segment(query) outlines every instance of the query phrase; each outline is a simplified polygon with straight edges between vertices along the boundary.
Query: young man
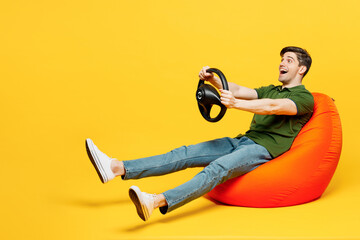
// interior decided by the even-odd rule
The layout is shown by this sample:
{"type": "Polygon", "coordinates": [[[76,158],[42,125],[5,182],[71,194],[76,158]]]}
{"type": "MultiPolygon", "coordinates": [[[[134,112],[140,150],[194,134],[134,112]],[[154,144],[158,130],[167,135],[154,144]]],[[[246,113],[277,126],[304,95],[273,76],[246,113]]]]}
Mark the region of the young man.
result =
{"type": "Polygon", "coordinates": [[[200,79],[207,80],[220,90],[222,103],[227,107],[252,112],[254,116],[250,128],[244,135],[240,134],[235,138],[223,138],[193,145],[180,147],[162,155],[127,161],[121,161],[109,157],[98,149],[90,139],[86,140],[87,153],[102,182],[106,183],[119,175],[124,179],[138,179],[150,176],[157,176],[181,170],[190,167],[205,167],[193,179],[175,188],[159,194],[150,194],[143,192],[136,186],[132,186],[129,190],[129,195],[135,206],[140,217],[144,221],[148,220],[154,209],[159,208],[161,213],[165,214],[209,192],[216,186],[229,179],[243,175],[287,151],[298,133],[312,115],[314,103],[313,96],[302,84],[302,80],[309,70],[312,61],[310,56],[306,50],[296,47],[287,47],[282,49],[280,54],[282,58],[279,68],[279,81],[283,84],[279,86],[272,85],[255,89],[251,89],[229,82],[229,91],[223,90],[220,79],[206,71],[209,67],[203,67],[199,74],[200,79]]]}

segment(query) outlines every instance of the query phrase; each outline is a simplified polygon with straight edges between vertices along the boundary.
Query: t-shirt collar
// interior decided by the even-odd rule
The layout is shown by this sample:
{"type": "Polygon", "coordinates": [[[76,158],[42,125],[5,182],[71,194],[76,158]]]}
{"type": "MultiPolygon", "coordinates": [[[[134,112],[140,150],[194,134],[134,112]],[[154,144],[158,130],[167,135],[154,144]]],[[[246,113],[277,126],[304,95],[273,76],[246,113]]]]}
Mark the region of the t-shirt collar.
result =
{"type": "Polygon", "coordinates": [[[284,91],[286,90],[290,92],[295,90],[298,89],[305,89],[305,86],[303,85],[299,85],[294,87],[288,88],[287,87],[283,88],[282,89],[282,85],[280,85],[272,87],[274,88],[280,92],[284,91]]]}

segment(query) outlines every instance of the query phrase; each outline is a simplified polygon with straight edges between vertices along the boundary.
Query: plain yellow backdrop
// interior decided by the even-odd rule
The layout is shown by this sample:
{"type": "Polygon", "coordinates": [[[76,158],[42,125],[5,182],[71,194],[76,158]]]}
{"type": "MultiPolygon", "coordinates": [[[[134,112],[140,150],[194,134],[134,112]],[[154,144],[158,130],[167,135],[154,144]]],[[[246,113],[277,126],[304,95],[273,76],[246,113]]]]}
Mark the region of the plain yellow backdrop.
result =
{"type": "Polygon", "coordinates": [[[359,115],[359,68],[360,2],[353,0],[309,1],[262,0],[256,1],[215,1],[191,0],[176,1],[154,0],[150,1],[98,0],[28,1],[0,1],[0,79],[1,129],[0,140],[1,212],[0,239],[329,239],[360,239],[359,115]],[[311,203],[287,208],[257,209],[218,205],[205,198],[201,198],[165,216],[156,211],[149,222],[143,223],[138,217],[127,195],[127,188],[134,184],[149,192],[162,192],[191,178],[199,169],[193,169],[166,176],[133,181],[116,180],[105,185],[101,184],[86,155],[84,141],[88,136],[108,155],[124,160],[163,153],[176,147],[225,136],[235,136],[249,127],[251,114],[230,109],[219,123],[209,123],[202,119],[196,104],[195,94],[200,68],[207,65],[221,69],[229,80],[251,88],[277,83],[280,48],[289,45],[299,46],[307,49],[313,57],[312,68],[304,80],[305,85],[311,92],[322,92],[335,99],[343,125],[343,150],[338,168],[331,183],[322,198],[311,203]]]}

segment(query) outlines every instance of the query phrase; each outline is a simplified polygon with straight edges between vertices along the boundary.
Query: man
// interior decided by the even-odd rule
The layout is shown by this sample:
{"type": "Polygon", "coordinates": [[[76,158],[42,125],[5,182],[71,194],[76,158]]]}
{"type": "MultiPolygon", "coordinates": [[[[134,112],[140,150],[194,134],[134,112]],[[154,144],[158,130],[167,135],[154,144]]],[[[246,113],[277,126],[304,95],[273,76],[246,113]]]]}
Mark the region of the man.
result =
{"type": "Polygon", "coordinates": [[[193,145],[180,147],[162,155],[127,161],[120,161],[109,157],[98,149],[90,139],[85,140],[88,154],[102,182],[106,183],[119,175],[124,179],[137,179],[145,177],[162,175],[191,167],[205,167],[193,179],[175,188],[159,194],[150,194],[143,192],[136,186],[132,186],[129,190],[129,195],[135,206],[140,217],[144,221],[148,220],[154,209],[159,208],[162,214],[169,212],[209,192],[216,186],[229,179],[243,175],[287,151],[290,147],[294,139],[301,129],[310,118],[312,114],[314,103],[313,96],[302,84],[302,80],[309,70],[312,61],[310,56],[306,50],[296,47],[287,47],[281,50],[281,62],[279,68],[279,81],[283,84],[279,86],[272,85],[255,89],[251,89],[229,82],[229,91],[221,89],[221,80],[211,73],[206,73],[207,67],[202,68],[199,74],[200,79],[207,80],[220,90],[222,103],[227,107],[252,112],[254,116],[249,130],[244,135],[240,134],[235,138],[223,138],[193,145]]]}

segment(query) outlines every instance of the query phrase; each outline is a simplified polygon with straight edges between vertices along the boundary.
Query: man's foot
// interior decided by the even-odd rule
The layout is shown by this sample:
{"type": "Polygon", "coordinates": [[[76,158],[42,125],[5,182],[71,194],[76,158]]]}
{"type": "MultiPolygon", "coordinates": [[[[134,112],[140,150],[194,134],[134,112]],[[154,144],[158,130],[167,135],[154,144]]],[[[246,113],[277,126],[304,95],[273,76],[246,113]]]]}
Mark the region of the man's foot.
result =
{"type": "Polygon", "coordinates": [[[143,221],[147,221],[152,213],[154,209],[154,206],[156,195],[143,192],[141,192],[139,188],[136,186],[131,186],[129,190],[129,195],[136,208],[137,212],[139,216],[143,221]]]}
{"type": "Polygon", "coordinates": [[[95,145],[91,139],[86,139],[86,148],[88,156],[89,157],[99,176],[102,183],[105,183],[113,179],[115,176],[111,169],[111,163],[112,159],[105,154],[100,151],[95,145]]]}

